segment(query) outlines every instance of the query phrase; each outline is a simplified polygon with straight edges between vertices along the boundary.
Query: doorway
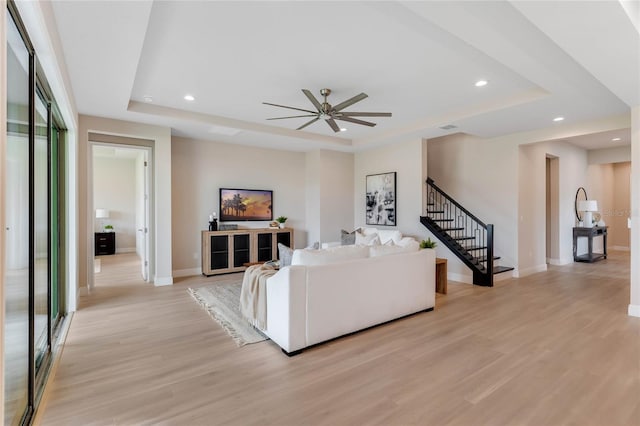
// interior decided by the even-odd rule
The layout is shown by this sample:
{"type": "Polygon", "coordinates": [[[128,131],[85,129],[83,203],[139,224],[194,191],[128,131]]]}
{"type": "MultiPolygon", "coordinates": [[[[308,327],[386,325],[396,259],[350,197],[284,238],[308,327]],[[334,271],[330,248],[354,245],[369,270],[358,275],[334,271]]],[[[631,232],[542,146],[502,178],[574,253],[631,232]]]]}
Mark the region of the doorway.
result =
{"type": "Polygon", "coordinates": [[[546,156],[546,204],[545,202],[546,210],[546,264],[561,264],[559,244],[559,158],[548,153],[546,156]]]}
{"type": "Polygon", "coordinates": [[[150,278],[149,269],[150,237],[151,167],[152,149],[148,147],[99,142],[90,142],[91,150],[91,172],[92,182],[90,188],[93,207],[93,244],[94,248],[93,271],[90,289],[94,288],[103,269],[106,265],[117,268],[117,259],[137,259],[140,281],[149,282],[150,278]]]}

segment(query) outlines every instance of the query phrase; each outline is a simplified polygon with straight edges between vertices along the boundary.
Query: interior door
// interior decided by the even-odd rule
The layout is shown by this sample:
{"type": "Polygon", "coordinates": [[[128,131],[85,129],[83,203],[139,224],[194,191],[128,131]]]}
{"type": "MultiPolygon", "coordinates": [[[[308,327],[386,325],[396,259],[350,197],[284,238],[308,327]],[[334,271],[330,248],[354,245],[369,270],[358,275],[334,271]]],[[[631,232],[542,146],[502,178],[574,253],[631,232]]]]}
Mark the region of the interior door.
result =
{"type": "Polygon", "coordinates": [[[149,228],[150,196],[149,198],[150,190],[150,182],[149,151],[144,149],[143,174],[143,215],[142,213],[143,222],[142,227],[138,230],[141,235],[142,258],[141,261],[142,276],[145,281],[149,281],[149,228]]]}

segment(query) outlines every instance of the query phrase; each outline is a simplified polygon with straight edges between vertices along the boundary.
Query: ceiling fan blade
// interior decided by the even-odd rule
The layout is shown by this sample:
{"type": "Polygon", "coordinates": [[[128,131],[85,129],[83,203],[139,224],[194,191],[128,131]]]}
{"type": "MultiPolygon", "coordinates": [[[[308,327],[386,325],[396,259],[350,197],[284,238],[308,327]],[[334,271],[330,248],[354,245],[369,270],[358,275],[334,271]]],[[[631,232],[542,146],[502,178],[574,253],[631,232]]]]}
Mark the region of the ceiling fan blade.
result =
{"type": "Polygon", "coordinates": [[[353,117],[359,116],[366,117],[391,117],[393,113],[372,112],[342,112],[338,115],[342,116],[353,117]]]}
{"type": "Polygon", "coordinates": [[[371,127],[376,126],[376,123],[374,123],[357,119],[352,118],[343,116],[335,116],[334,119],[339,120],[351,122],[357,124],[369,126],[371,127]]]}
{"type": "Polygon", "coordinates": [[[314,117],[318,115],[319,114],[307,114],[309,115],[305,115],[291,116],[283,117],[267,118],[267,120],[273,120],[288,119],[293,118],[310,117],[314,117]]]}
{"type": "Polygon", "coordinates": [[[335,111],[339,111],[364,99],[368,97],[368,95],[364,93],[360,93],[360,94],[353,97],[333,107],[334,112],[335,111]]]}
{"type": "Polygon", "coordinates": [[[317,117],[297,128],[296,130],[300,130],[312,124],[320,119],[320,117],[317,117]]]}
{"type": "Polygon", "coordinates": [[[303,92],[316,108],[318,111],[322,111],[322,106],[321,104],[314,96],[310,91],[306,89],[302,89],[303,92]]]}
{"type": "Polygon", "coordinates": [[[316,111],[312,111],[310,110],[293,107],[275,104],[271,103],[263,102],[263,104],[268,105],[285,108],[300,111],[307,112],[311,114],[315,114],[318,112],[316,111]]]}
{"type": "Polygon", "coordinates": [[[335,119],[325,119],[325,120],[333,130],[335,132],[339,132],[341,131],[340,128],[334,120],[335,119]]]}

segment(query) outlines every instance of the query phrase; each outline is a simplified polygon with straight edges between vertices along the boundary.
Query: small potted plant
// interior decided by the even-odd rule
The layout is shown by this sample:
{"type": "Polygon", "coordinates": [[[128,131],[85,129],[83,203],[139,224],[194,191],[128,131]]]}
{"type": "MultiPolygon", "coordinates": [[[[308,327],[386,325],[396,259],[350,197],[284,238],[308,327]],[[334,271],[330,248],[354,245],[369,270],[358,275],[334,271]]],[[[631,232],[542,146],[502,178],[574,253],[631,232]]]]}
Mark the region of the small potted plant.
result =
{"type": "Polygon", "coordinates": [[[284,228],[285,226],[285,222],[286,222],[288,218],[284,216],[280,216],[275,219],[278,223],[280,228],[284,228]]]}
{"type": "Polygon", "coordinates": [[[426,240],[422,240],[420,243],[420,248],[423,249],[429,248],[432,249],[436,247],[437,246],[437,242],[431,240],[430,237],[426,240]]]}
{"type": "Polygon", "coordinates": [[[114,232],[114,229],[112,225],[108,224],[104,226],[104,232],[114,232]]]}

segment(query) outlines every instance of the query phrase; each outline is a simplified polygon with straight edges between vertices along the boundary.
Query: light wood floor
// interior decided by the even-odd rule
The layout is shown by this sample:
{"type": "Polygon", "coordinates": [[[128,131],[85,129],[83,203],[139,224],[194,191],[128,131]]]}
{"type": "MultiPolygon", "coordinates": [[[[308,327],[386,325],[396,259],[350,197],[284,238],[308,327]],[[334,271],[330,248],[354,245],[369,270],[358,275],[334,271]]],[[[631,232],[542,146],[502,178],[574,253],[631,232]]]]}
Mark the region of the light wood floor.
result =
{"type": "MultiPolygon", "coordinates": [[[[491,289],[449,282],[449,295],[437,297],[436,311],[419,314],[321,345],[288,359],[275,344],[269,341],[237,348],[230,337],[188,296],[187,289],[241,278],[238,274],[214,278],[196,277],[178,279],[174,286],[157,288],[138,282],[138,266],[130,256],[113,256],[120,280],[108,283],[101,279],[94,293],[82,298],[81,309],[75,314],[61,362],[46,402],[42,425],[164,424],[171,425],[562,425],[640,425],[640,320],[626,315],[629,298],[629,253],[619,252],[596,264],[572,264],[517,280],[501,281],[491,289]]],[[[113,266],[103,261],[101,275],[108,277],[113,266]]]]}

